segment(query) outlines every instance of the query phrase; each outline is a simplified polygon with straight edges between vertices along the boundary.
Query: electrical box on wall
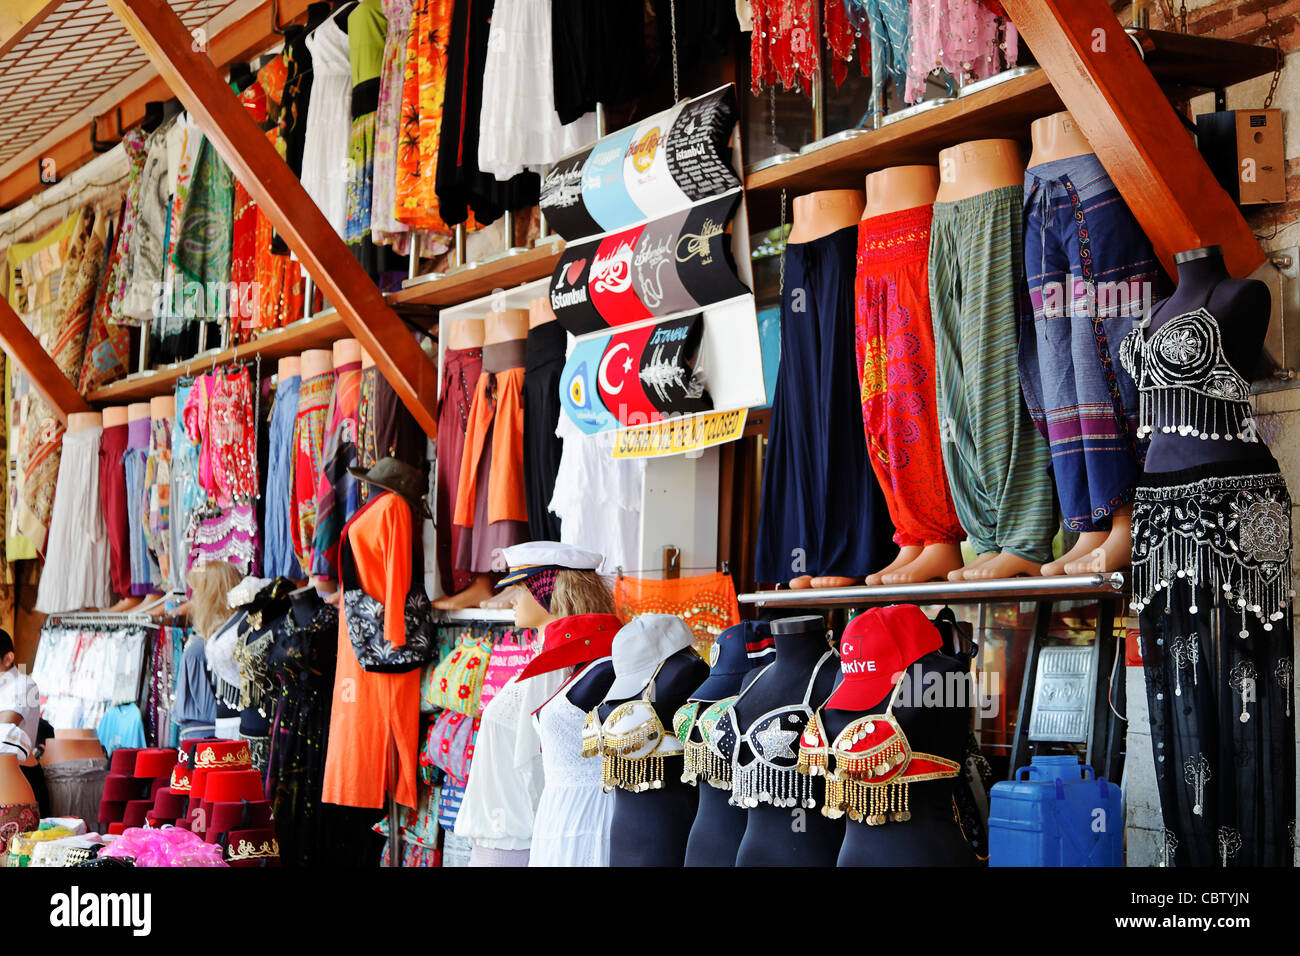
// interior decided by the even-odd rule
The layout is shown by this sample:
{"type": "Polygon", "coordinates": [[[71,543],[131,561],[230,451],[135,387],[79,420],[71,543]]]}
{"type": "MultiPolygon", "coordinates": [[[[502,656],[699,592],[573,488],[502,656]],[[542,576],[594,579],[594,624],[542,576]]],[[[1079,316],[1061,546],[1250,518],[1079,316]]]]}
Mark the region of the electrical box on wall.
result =
{"type": "Polygon", "coordinates": [[[1281,109],[1226,111],[1202,114],[1196,117],[1197,140],[1200,151],[1221,185],[1239,205],[1249,205],[1286,202],[1285,154],[1281,109]]]}

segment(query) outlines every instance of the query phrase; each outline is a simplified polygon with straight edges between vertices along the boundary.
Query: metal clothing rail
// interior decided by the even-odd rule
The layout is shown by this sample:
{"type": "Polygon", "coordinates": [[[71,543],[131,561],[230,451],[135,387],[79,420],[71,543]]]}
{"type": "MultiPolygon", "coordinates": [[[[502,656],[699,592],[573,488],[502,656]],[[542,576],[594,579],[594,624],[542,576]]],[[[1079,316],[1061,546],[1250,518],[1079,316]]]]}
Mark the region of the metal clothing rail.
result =
{"type": "Polygon", "coordinates": [[[1048,599],[1093,599],[1122,596],[1127,581],[1122,571],[1081,575],[998,579],[984,581],[930,582],[919,584],[863,586],[836,588],[762,591],[738,595],[738,603],[765,606],[853,607],[904,602],[918,604],[953,603],[985,603],[1001,600],[1048,599]]]}
{"type": "Polygon", "coordinates": [[[124,612],[120,613],[106,612],[68,612],[51,614],[45,620],[45,626],[78,626],[93,625],[116,626],[141,626],[146,627],[159,626],[161,622],[144,613],[124,612]]]}

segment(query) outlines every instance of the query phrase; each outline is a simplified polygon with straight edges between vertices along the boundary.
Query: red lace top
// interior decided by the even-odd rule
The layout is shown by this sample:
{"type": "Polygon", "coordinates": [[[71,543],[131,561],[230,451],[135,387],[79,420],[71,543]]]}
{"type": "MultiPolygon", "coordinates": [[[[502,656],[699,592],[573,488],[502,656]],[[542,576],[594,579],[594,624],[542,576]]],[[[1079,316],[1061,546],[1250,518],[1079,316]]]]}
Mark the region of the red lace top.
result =
{"type": "Polygon", "coordinates": [[[787,90],[799,89],[806,94],[811,93],[811,80],[819,68],[820,39],[813,35],[813,5],[821,2],[823,31],[831,55],[831,73],[836,86],[841,85],[846,77],[856,39],[859,52],[858,58],[863,75],[869,75],[870,36],[858,34],[848,16],[843,0],[751,0],[753,27],[751,35],[751,90],[757,96],[765,86],[780,84],[787,90]]]}

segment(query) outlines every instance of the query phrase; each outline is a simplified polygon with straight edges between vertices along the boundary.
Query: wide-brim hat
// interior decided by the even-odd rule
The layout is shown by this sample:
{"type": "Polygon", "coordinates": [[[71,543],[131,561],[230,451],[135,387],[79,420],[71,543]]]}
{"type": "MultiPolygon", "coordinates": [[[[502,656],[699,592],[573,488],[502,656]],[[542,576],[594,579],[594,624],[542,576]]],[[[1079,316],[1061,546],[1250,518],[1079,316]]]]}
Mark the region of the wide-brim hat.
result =
{"type": "Polygon", "coordinates": [[[612,643],[611,654],[615,678],[605,697],[605,701],[622,701],[637,695],[646,687],[660,664],[673,654],[694,644],[694,635],[682,619],[671,614],[642,614],[619,630],[612,643]]]}
{"type": "Polygon", "coordinates": [[[349,467],[348,472],[359,481],[397,494],[413,505],[418,507],[425,518],[433,520],[426,498],[426,482],[420,470],[392,456],[385,456],[368,470],[357,466],[349,467]]]}
{"type": "Polygon", "coordinates": [[[609,656],[613,641],[621,626],[619,619],[612,614],[585,614],[556,619],[544,628],[542,649],[521,670],[516,682],[542,674],[609,656]]]}

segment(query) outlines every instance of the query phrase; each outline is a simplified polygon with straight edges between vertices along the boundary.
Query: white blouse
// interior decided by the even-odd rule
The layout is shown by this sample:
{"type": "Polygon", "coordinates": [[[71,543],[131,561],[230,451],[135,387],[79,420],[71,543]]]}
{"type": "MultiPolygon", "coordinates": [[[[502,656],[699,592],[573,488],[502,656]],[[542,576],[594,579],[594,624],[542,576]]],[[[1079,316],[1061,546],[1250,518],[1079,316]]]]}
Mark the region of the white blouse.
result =
{"type": "Polygon", "coordinates": [[[323,21],[306,39],[312,60],[312,84],[308,109],[301,176],[302,185],[340,236],[344,235],[347,213],[348,158],[351,133],[351,103],[352,79],[347,32],[336,22],[343,12],[323,21]]]}
{"type": "Polygon", "coordinates": [[[476,845],[499,850],[524,850],[530,848],[535,813],[545,783],[541,752],[541,741],[531,714],[555,693],[563,682],[564,671],[553,671],[520,682],[513,676],[483,710],[466,788],[454,831],[457,836],[472,839],[476,845]]]}
{"type": "Polygon", "coordinates": [[[561,157],[597,140],[597,126],[594,111],[564,126],[555,108],[552,63],[551,0],[497,0],[492,12],[480,115],[478,162],[480,170],[503,182],[526,170],[541,172],[561,157]]]}

